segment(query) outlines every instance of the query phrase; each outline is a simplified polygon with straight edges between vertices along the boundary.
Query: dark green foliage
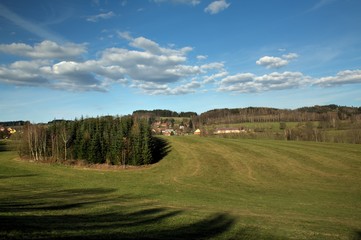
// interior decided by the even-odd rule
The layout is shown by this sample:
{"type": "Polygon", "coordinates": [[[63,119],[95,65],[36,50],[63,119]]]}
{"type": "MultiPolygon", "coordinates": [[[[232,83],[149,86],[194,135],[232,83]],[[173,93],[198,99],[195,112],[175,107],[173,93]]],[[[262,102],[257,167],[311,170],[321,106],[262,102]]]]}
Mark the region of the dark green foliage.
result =
{"type": "Polygon", "coordinates": [[[360,119],[360,115],[361,111],[360,108],[343,106],[339,106],[334,104],[322,106],[305,107],[292,110],[288,109],[281,109],[262,107],[235,108],[233,109],[214,109],[203,113],[198,116],[192,116],[195,125],[226,124],[249,122],[296,122],[319,121],[330,121],[345,120],[360,119]]]}
{"type": "Polygon", "coordinates": [[[0,125],[3,126],[7,127],[7,126],[11,127],[16,126],[24,126],[28,124],[30,124],[30,122],[28,121],[6,121],[4,122],[0,122],[0,125]]]}
{"type": "Polygon", "coordinates": [[[106,116],[108,117],[103,117],[66,121],[57,120],[47,125],[29,125],[25,129],[21,150],[21,156],[27,156],[36,160],[51,160],[56,161],[79,160],[84,160],[89,163],[95,164],[100,163],[106,163],[116,165],[138,165],[149,164],[153,162],[152,146],[153,142],[150,125],[146,119],[136,119],[128,116],[123,118],[106,116]]]}
{"type": "Polygon", "coordinates": [[[138,110],[133,112],[133,116],[142,117],[167,117],[171,118],[176,117],[188,117],[197,116],[197,113],[195,112],[180,112],[180,113],[173,111],[167,110],[158,109],[154,110],[138,110]]]}

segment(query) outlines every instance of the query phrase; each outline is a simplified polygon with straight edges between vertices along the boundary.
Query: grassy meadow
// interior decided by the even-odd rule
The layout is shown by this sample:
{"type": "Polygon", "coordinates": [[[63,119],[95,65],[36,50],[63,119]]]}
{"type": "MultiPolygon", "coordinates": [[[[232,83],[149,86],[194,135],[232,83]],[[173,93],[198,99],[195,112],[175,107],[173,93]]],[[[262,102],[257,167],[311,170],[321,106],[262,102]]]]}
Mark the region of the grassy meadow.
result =
{"type": "Polygon", "coordinates": [[[192,136],[161,138],[168,142],[166,157],[157,163],[146,167],[108,170],[78,166],[68,166],[57,164],[28,162],[18,159],[16,152],[6,150],[6,146],[0,142],[0,239],[62,239],[66,238],[79,239],[361,239],[361,145],[306,142],[294,142],[267,140],[211,138],[192,136]]]}

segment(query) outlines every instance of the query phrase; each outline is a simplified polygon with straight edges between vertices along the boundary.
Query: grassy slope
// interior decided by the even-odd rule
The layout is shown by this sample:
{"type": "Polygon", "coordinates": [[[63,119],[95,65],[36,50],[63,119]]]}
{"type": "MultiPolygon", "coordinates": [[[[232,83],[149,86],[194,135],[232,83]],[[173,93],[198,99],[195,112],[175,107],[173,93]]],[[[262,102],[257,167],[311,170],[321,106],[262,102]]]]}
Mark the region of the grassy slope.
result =
{"type": "Polygon", "coordinates": [[[101,238],[146,238],[177,239],[192,238],[281,239],[347,239],[351,236],[361,237],[361,149],[359,145],[332,144],[305,142],[264,141],[189,137],[168,138],[172,150],[163,160],[153,166],[134,170],[116,171],[102,171],[68,167],[59,165],[37,164],[14,160],[15,152],[0,152],[0,231],[0,237],[27,238],[67,237],[96,239],[101,238]]]}

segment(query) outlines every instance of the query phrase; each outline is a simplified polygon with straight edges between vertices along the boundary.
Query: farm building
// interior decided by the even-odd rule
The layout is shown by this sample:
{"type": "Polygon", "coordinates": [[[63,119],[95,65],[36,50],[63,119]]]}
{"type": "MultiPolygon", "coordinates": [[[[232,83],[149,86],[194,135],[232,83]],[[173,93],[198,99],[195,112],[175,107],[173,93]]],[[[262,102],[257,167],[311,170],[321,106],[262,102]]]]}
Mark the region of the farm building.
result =
{"type": "Polygon", "coordinates": [[[219,128],[221,129],[217,129],[214,133],[215,134],[239,134],[245,132],[246,132],[246,130],[242,128],[241,129],[237,128],[219,128]]]}
{"type": "Polygon", "coordinates": [[[196,135],[200,135],[201,134],[201,130],[199,129],[198,129],[193,133],[196,135]]]}

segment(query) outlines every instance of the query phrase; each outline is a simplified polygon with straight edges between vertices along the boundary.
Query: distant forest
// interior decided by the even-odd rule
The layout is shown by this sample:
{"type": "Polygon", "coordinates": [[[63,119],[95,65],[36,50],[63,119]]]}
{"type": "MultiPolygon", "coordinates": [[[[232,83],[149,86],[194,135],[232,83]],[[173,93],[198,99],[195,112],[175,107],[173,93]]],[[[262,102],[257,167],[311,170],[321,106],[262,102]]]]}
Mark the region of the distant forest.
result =
{"type": "Polygon", "coordinates": [[[0,126],[9,127],[22,126],[30,123],[29,121],[25,121],[19,120],[21,121],[10,121],[0,122],[0,126]]]}
{"type": "Polygon", "coordinates": [[[180,113],[173,111],[169,110],[165,110],[157,109],[155,110],[140,110],[134,111],[132,115],[136,117],[150,117],[148,118],[155,117],[165,117],[172,118],[179,117],[188,118],[192,117],[197,116],[197,113],[195,112],[180,112],[180,113]]]}
{"type": "Polygon", "coordinates": [[[226,124],[248,122],[295,122],[318,121],[328,121],[333,119],[338,120],[350,120],[352,121],[361,120],[361,107],[350,107],[331,104],[331,105],[307,107],[298,108],[293,110],[261,107],[254,107],[227,109],[229,108],[210,110],[192,118],[194,124],[198,126],[213,124],[226,124]]]}

